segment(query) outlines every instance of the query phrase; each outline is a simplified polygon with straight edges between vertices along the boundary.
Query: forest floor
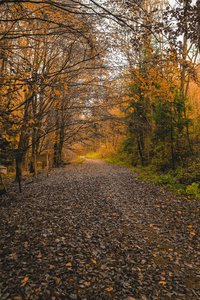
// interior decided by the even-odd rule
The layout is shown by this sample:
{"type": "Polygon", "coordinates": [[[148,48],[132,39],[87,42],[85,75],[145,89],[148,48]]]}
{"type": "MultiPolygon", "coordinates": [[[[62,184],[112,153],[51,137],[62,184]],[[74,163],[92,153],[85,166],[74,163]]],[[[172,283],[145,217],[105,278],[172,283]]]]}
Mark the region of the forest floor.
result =
{"type": "Polygon", "coordinates": [[[1,198],[0,232],[1,236],[1,286],[0,299],[40,299],[55,300],[59,299],[130,300],[170,299],[181,300],[185,299],[192,300],[200,298],[200,201],[187,197],[178,198],[172,193],[159,186],[137,180],[135,173],[130,171],[125,167],[111,165],[102,161],[89,159],[81,164],[72,163],[64,168],[53,170],[48,179],[45,175],[41,175],[36,179],[28,177],[22,183],[23,192],[19,195],[16,183],[12,183],[7,194],[1,198]]]}

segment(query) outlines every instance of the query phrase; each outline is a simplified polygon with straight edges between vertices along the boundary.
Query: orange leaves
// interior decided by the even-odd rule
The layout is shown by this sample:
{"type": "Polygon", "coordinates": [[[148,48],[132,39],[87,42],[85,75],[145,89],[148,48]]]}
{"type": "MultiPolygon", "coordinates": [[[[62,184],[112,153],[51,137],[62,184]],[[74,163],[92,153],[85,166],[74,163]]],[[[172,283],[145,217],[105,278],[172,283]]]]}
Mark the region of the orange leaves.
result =
{"type": "Polygon", "coordinates": [[[60,83],[59,89],[57,88],[58,89],[54,89],[54,92],[56,96],[58,96],[62,95],[63,92],[68,90],[69,88],[67,84],[66,83],[62,84],[64,83],[60,83]]]}
{"type": "Polygon", "coordinates": [[[56,278],[56,285],[59,285],[61,282],[61,278],[56,277],[55,280],[56,278]]]}
{"type": "Polygon", "coordinates": [[[191,235],[195,236],[197,234],[194,232],[190,232],[191,235]]]}
{"type": "Polygon", "coordinates": [[[86,281],[82,284],[85,284],[83,285],[89,287],[91,283],[86,281]]]}
{"type": "Polygon", "coordinates": [[[113,287],[110,287],[106,288],[106,291],[111,292],[113,289],[113,287]]]}
{"type": "Polygon", "coordinates": [[[70,89],[69,88],[67,84],[64,84],[65,91],[66,90],[70,89]]]}
{"type": "Polygon", "coordinates": [[[29,277],[26,276],[21,282],[21,287],[24,286],[27,282],[29,278],[29,277]]]}
{"type": "Polygon", "coordinates": [[[91,259],[92,263],[97,264],[97,262],[95,260],[91,259]]]}
{"type": "Polygon", "coordinates": [[[2,137],[3,138],[7,141],[11,141],[13,139],[10,137],[11,136],[5,133],[1,135],[2,137]]]}
{"type": "Polygon", "coordinates": [[[32,3],[27,3],[26,5],[28,9],[33,10],[37,9],[36,8],[36,5],[32,3]]]}
{"type": "Polygon", "coordinates": [[[56,95],[60,95],[60,91],[58,90],[54,90],[54,91],[56,95]]]}
{"type": "Polygon", "coordinates": [[[49,265],[50,269],[54,269],[56,267],[53,265],[49,265]]]}

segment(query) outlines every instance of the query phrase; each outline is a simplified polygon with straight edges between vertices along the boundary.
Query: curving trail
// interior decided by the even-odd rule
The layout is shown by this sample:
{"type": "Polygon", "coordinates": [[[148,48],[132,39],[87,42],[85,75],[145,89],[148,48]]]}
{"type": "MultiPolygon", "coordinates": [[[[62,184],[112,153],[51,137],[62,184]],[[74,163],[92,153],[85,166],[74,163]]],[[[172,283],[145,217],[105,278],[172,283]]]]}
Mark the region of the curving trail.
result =
{"type": "MultiPolygon", "coordinates": [[[[23,183],[23,194],[11,193],[2,197],[1,206],[1,263],[2,273],[0,299],[82,299],[107,300],[112,299],[127,300],[174,299],[178,300],[189,299],[200,299],[200,230],[199,216],[200,201],[188,198],[177,198],[171,193],[160,187],[137,180],[136,175],[124,167],[114,166],[101,161],[90,159],[81,164],[72,164],[61,169],[56,170],[47,178],[43,175],[36,179],[26,179],[23,183]]],[[[10,189],[14,191],[18,188],[13,183],[10,189]]]]}

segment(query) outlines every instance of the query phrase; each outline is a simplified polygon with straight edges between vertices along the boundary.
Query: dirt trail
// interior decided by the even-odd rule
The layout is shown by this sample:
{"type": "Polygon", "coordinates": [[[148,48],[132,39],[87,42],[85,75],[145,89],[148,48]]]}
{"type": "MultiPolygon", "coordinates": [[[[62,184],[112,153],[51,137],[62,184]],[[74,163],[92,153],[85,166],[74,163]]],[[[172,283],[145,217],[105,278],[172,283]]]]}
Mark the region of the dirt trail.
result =
{"type": "Polygon", "coordinates": [[[81,164],[72,164],[61,169],[56,170],[47,178],[43,175],[36,179],[29,178],[24,181],[22,194],[17,194],[17,186],[13,183],[9,194],[2,197],[1,206],[1,264],[2,270],[0,299],[95,299],[143,300],[150,299],[200,299],[200,253],[199,216],[200,201],[188,198],[179,199],[162,188],[137,180],[136,174],[124,167],[114,166],[98,160],[87,160],[81,164]]]}

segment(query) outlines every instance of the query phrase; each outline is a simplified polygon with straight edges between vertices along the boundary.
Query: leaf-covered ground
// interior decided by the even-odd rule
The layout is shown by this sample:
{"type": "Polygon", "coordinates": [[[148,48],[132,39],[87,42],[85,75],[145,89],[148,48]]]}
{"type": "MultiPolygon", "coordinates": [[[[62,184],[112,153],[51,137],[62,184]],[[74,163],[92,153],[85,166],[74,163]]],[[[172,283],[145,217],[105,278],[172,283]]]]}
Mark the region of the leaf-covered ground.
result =
{"type": "Polygon", "coordinates": [[[84,299],[106,300],[113,299],[127,300],[172,299],[180,300],[187,299],[200,299],[200,238],[199,229],[200,201],[188,198],[178,198],[160,187],[137,180],[134,173],[124,167],[114,166],[101,161],[87,160],[82,164],[72,164],[64,168],[54,171],[48,178],[43,175],[35,179],[29,178],[24,181],[22,194],[18,194],[16,185],[12,183],[10,194],[2,196],[1,203],[1,288],[0,299],[84,299]]]}

